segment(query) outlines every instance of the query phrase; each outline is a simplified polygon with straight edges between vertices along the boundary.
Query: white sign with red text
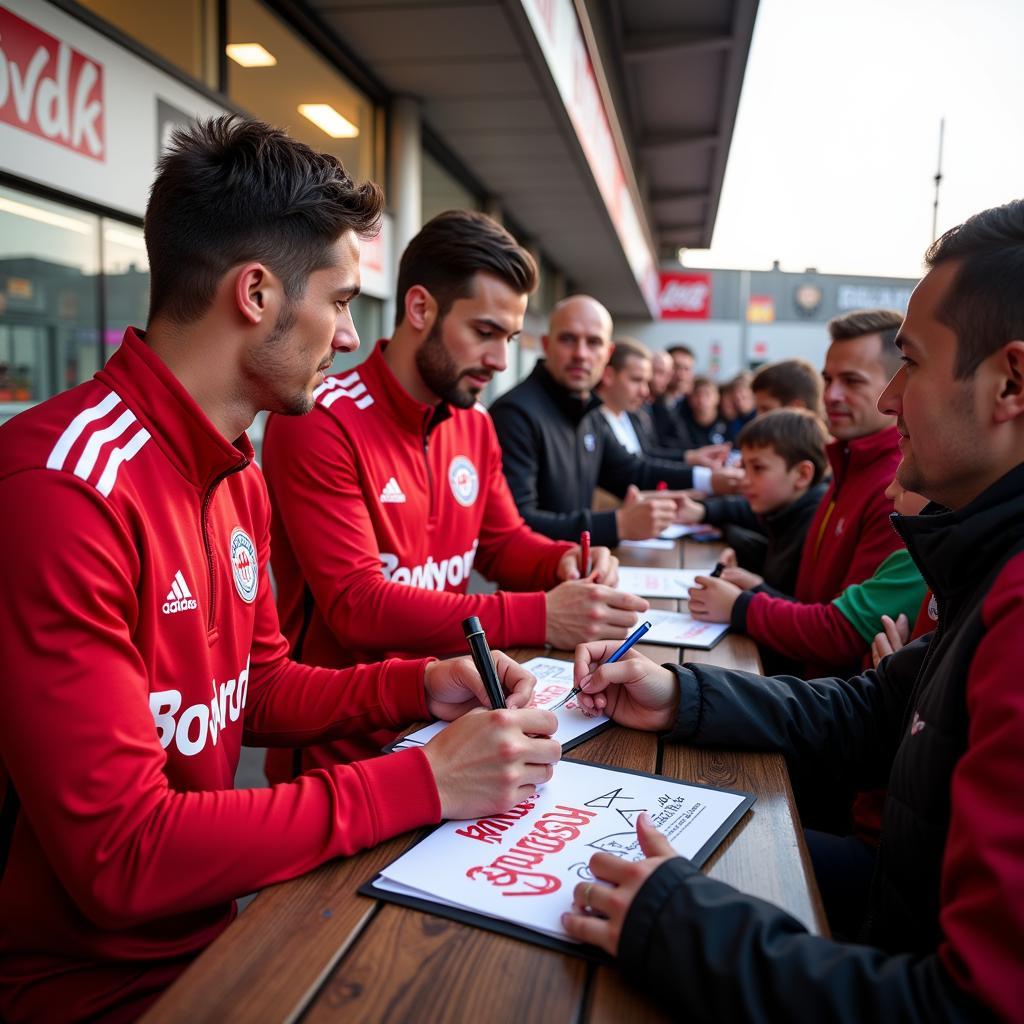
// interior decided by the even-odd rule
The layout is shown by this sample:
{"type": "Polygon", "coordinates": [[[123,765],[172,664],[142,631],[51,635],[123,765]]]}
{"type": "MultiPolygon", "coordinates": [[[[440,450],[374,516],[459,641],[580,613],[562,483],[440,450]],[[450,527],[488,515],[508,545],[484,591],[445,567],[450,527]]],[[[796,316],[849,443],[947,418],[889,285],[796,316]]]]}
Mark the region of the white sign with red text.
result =
{"type": "Polygon", "coordinates": [[[559,763],[552,781],[505,813],[476,820],[446,823],[383,870],[374,887],[504,920],[559,939],[568,939],[560,924],[560,915],[571,908],[575,884],[594,881],[588,866],[591,856],[599,850],[632,862],[644,858],[636,836],[636,820],[645,810],[680,855],[702,861],[751,799],[744,794],[714,789],[572,761],[559,763]]]}
{"type": "Polygon", "coordinates": [[[710,274],[669,271],[662,271],[659,276],[660,280],[658,303],[661,319],[709,319],[711,311],[712,286],[710,274]]]}
{"type": "Polygon", "coordinates": [[[189,119],[224,113],[224,109],[54,5],[33,0],[4,0],[0,5],[0,169],[64,192],[132,215],[143,215],[157,160],[159,105],[169,105],[189,119]]]}

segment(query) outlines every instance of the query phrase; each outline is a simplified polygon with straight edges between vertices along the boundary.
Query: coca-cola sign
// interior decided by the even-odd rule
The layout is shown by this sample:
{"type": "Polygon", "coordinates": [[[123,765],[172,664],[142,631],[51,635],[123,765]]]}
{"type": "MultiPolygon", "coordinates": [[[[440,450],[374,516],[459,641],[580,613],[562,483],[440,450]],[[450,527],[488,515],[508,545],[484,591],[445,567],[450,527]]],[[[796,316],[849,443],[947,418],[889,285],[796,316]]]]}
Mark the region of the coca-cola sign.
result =
{"type": "Polygon", "coordinates": [[[105,158],[103,65],[0,6],[0,121],[14,126],[102,162],[105,158]]]}
{"type": "Polygon", "coordinates": [[[708,319],[710,315],[712,290],[710,274],[662,271],[660,275],[660,284],[658,300],[661,319],[708,319]]]}

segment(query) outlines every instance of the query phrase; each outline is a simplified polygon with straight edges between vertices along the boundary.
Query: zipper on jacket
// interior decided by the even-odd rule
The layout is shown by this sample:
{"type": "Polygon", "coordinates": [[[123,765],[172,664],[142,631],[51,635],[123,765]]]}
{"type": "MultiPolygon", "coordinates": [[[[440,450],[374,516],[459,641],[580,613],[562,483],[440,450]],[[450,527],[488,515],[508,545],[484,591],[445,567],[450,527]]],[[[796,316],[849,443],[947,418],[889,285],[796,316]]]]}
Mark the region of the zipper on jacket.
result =
{"type": "Polygon", "coordinates": [[[209,522],[209,512],[214,494],[221,482],[229,476],[244,469],[249,463],[249,459],[244,459],[239,463],[224,471],[215,478],[208,487],[204,495],[201,512],[201,527],[205,553],[207,561],[209,588],[209,606],[207,628],[208,633],[213,631],[215,623],[216,599],[216,585],[215,562],[210,539],[209,522]]]}

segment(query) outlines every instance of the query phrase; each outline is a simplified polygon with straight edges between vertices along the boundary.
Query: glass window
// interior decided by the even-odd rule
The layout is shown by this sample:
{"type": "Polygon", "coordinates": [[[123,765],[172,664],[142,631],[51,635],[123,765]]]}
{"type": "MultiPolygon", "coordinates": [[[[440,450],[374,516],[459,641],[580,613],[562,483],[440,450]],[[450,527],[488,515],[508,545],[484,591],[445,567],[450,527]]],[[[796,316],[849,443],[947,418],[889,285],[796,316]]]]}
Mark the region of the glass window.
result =
{"type": "Polygon", "coordinates": [[[217,87],[218,56],[216,41],[216,18],[217,0],[177,0],[173,3],[141,3],[137,0],[80,0],[83,6],[125,34],[188,74],[213,88],[217,87]]]}
{"type": "Polygon", "coordinates": [[[149,267],[142,228],[107,220],[103,221],[103,279],[105,320],[103,334],[107,354],[120,344],[126,327],[130,326],[144,328],[148,320],[149,284],[149,267]]]}
{"type": "Polygon", "coordinates": [[[303,39],[256,0],[228,0],[228,53],[237,55],[228,61],[228,98],[253,115],[279,127],[316,150],[336,156],[355,180],[380,179],[375,164],[376,119],[373,104],[303,39]],[[235,49],[256,43],[264,51],[235,49]]]}
{"type": "Polygon", "coordinates": [[[427,152],[422,152],[421,196],[422,218],[424,224],[442,211],[454,209],[480,209],[481,204],[479,198],[464,186],[427,152]]]}
{"type": "Polygon", "coordinates": [[[99,217],[0,186],[0,402],[39,401],[90,377],[98,369],[102,357],[98,331],[99,217]]]}

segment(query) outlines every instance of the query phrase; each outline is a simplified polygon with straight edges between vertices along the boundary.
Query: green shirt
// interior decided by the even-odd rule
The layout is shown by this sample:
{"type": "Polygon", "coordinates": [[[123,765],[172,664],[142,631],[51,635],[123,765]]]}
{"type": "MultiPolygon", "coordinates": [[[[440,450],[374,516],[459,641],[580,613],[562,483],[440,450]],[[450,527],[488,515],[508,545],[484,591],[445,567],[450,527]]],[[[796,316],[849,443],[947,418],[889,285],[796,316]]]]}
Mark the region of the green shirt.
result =
{"type": "Polygon", "coordinates": [[[905,614],[912,628],[927,589],[926,584],[906,549],[900,549],[889,555],[879,566],[872,577],[860,584],[851,585],[832,602],[869,644],[881,629],[880,615],[886,614],[895,620],[900,613],[905,614]]]}

